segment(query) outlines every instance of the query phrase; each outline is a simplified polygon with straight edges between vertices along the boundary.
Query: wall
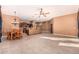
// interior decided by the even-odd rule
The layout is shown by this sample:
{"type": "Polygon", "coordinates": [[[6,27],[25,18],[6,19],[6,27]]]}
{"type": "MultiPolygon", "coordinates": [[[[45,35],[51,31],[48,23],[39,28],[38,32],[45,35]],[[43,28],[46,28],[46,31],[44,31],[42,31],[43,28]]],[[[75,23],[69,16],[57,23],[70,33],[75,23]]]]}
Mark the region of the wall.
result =
{"type": "MultiPolygon", "coordinates": [[[[53,24],[52,28],[53,27],[54,34],[59,34],[70,35],[77,36],[77,14],[75,13],[76,14],[71,14],[57,17],[53,18],[54,19],[49,22],[44,22],[42,26],[42,30],[40,26],[37,30],[36,27],[36,25],[34,25],[34,27],[30,29],[30,34],[34,34],[39,33],[42,31],[51,31],[49,30],[50,28],[50,24],[53,24]]],[[[3,13],[2,17],[3,21],[3,33],[6,33],[7,31],[12,29],[13,27],[11,23],[12,21],[13,23],[14,18],[16,17],[14,16],[4,15],[3,13]]],[[[15,18],[19,19],[17,20],[20,21],[20,18],[18,17],[15,18]]]]}
{"type": "Polygon", "coordinates": [[[44,22],[42,24],[42,32],[49,32],[49,28],[50,30],[49,26],[50,28],[49,23],[48,21],[44,22]]]}
{"type": "Polygon", "coordinates": [[[54,34],[61,34],[66,35],[77,36],[77,30],[78,32],[77,25],[77,14],[75,13],[76,14],[71,14],[63,16],[53,18],[53,20],[51,20],[52,25],[53,23],[53,28],[54,34]]]}
{"type": "MultiPolygon", "coordinates": [[[[6,33],[8,31],[13,30],[11,29],[15,26],[12,25],[13,20],[14,22],[15,16],[6,15],[2,14],[2,22],[3,20],[2,29],[3,33],[6,33]]],[[[18,17],[16,17],[17,21],[21,22],[20,21],[20,18],[18,17]]]]}

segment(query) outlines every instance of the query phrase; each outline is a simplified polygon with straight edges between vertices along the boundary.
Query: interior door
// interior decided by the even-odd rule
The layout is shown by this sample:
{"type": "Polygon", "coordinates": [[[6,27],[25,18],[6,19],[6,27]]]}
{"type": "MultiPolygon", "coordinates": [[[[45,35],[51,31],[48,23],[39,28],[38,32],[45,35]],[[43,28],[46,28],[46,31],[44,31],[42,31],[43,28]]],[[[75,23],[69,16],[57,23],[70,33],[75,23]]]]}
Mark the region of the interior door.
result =
{"type": "Polygon", "coordinates": [[[53,33],[53,24],[50,24],[50,33],[53,33]]]}

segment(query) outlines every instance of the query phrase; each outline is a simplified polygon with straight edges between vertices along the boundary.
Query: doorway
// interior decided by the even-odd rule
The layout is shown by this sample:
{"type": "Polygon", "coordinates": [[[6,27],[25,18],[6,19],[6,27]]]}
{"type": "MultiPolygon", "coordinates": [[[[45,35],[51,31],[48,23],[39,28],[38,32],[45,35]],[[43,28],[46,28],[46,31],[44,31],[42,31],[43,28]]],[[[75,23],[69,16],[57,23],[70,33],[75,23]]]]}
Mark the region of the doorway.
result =
{"type": "Polygon", "coordinates": [[[53,33],[53,24],[50,24],[50,33],[53,33]]]}

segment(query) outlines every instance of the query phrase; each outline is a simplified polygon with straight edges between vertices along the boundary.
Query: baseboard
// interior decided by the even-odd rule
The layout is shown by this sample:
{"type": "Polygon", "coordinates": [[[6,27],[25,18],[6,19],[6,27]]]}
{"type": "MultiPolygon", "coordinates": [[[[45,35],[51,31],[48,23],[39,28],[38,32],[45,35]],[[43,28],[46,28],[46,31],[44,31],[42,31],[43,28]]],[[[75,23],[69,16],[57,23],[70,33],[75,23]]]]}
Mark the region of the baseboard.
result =
{"type": "Polygon", "coordinates": [[[53,35],[55,35],[67,37],[72,37],[77,38],[77,36],[69,35],[61,34],[53,33],[53,35]]]}

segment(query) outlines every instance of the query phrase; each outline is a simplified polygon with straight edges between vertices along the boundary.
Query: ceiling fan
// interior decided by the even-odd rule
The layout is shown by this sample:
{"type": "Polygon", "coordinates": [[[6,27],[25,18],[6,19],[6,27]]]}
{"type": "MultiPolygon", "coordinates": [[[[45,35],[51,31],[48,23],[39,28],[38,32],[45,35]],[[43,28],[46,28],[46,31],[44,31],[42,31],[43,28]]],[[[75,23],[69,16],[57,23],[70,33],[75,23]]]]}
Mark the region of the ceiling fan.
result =
{"type": "MultiPolygon", "coordinates": [[[[49,12],[45,12],[43,8],[40,8],[39,14],[33,14],[36,15],[31,17],[35,17],[38,18],[39,20],[34,23],[38,24],[36,26],[36,30],[37,28],[38,27],[43,23],[39,22],[39,21],[41,17],[41,16],[46,17],[48,16],[46,15],[50,13],[49,12]],[[37,16],[38,17],[36,17],[36,16],[37,16]]],[[[33,26],[33,21],[31,23],[33,26]]]]}
{"type": "Polygon", "coordinates": [[[43,8],[41,8],[40,11],[40,15],[44,15],[42,16],[47,17],[47,14],[49,14],[49,12],[45,12],[47,13],[43,12],[43,8]]]}
{"type": "Polygon", "coordinates": [[[49,12],[44,12],[44,9],[42,8],[40,8],[39,14],[35,14],[35,15],[39,15],[39,19],[41,16],[41,15],[45,17],[47,17],[47,14],[49,14],[49,12]]]}

